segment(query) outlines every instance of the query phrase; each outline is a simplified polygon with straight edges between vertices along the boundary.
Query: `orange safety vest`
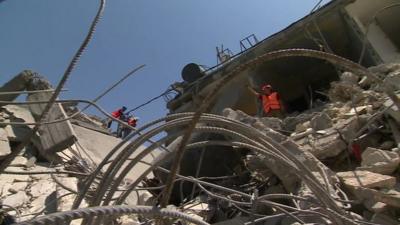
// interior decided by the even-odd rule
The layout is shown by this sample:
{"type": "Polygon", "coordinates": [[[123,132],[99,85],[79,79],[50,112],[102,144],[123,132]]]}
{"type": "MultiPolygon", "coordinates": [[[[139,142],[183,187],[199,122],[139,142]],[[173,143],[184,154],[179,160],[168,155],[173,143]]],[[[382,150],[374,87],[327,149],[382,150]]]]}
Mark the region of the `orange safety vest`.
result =
{"type": "Polygon", "coordinates": [[[281,108],[280,102],[279,101],[279,97],[277,92],[274,92],[269,95],[261,95],[262,102],[265,113],[269,113],[272,110],[280,110],[281,108]]]}

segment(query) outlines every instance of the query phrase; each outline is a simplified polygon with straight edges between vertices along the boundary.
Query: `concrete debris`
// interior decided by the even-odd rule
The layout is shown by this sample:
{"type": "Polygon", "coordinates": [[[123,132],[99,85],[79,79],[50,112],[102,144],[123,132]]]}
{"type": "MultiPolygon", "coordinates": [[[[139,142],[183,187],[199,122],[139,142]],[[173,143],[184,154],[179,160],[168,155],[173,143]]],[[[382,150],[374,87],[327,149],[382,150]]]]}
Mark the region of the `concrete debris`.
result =
{"type": "Polygon", "coordinates": [[[372,188],[389,188],[387,189],[394,188],[394,187],[396,183],[396,178],[394,177],[389,176],[375,173],[367,171],[350,171],[346,172],[341,172],[337,173],[337,175],[347,188],[351,189],[355,189],[359,187],[372,188]]]}
{"type": "Polygon", "coordinates": [[[8,205],[9,205],[16,208],[21,207],[25,204],[29,202],[29,198],[27,194],[23,191],[19,191],[16,193],[8,196],[3,199],[3,204],[8,205]]]}
{"type": "Polygon", "coordinates": [[[362,154],[362,156],[361,167],[357,168],[360,170],[367,170],[372,172],[377,173],[388,175],[392,174],[398,167],[400,163],[400,157],[398,153],[372,148],[367,148],[362,154]]]}
{"type": "MultiPolygon", "coordinates": [[[[316,205],[323,196],[333,199],[330,207],[342,210],[350,218],[372,223],[387,224],[398,224],[396,209],[400,208],[400,185],[399,181],[400,147],[399,111],[382,91],[379,83],[354,73],[344,72],[338,81],[332,82],[328,94],[330,102],[300,113],[295,112],[283,119],[248,115],[242,111],[229,108],[223,110],[222,115],[231,120],[239,121],[241,126],[246,126],[267,140],[258,146],[271,151],[266,155],[245,145],[239,145],[243,140],[228,132],[214,133],[208,132],[192,134],[190,143],[217,143],[216,145],[188,148],[184,153],[179,173],[180,177],[174,184],[168,208],[181,211],[193,217],[214,224],[247,224],[266,215],[268,220],[257,224],[279,225],[299,223],[292,217],[298,215],[305,224],[336,224],[327,218],[308,214],[300,215],[300,212],[315,212],[316,205]],[[187,181],[194,178],[213,185],[206,187],[187,181]],[[291,212],[291,217],[279,210],[281,206],[291,212]],[[267,197],[268,201],[257,201],[259,196],[267,197]]],[[[161,191],[167,180],[169,174],[160,168],[170,168],[174,161],[173,153],[177,150],[182,136],[171,138],[166,146],[153,144],[154,150],[130,168],[126,167],[144,153],[147,146],[121,142],[119,138],[113,137],[100,118],[78,112],[76,105],[66,103],[55,107],[57,112],[50,119],[58,119],[73,115],[73,119],[64,124],[67,128],[48,126],[42,129],[10,164],[7,169],[17,174],[0,174],[0,202],[16,207],[25,215],[24,220],[30,219],[37,213],[44,214],[69,210],[91,174],[111,150],[119,146],[126,149],[119,153],[125,154],[131,146],[135,148],[127,161],[120,164],[112,157],[98,173],[79,207],[86,207],[93,204],[105,171],[112,165],[119,165],[125,169],[124,174],[119,171],[110,175],[107,186],[111,187],[120,176],[124,176],[109,204],[113,204],[128,188],[135,188],[127,196],[123,204],[154,206],[159,205],[161,191]],[[135,187],[131,186],[139,177],[143,181],[135,187]],[[69,170],[71,174],[57,174],[63,170],[69,170]],[[149,169],[152,164],[160,165],[158,169],[149,169]],[[51,140],[54,135],[62,139],[51,140]],[[46,173],[52,171],[53,176],[46,173]]],[[[16,145],[24,141],[33,126],[7,126],[0,127],[0,160],[10,154],[16,145]]],[[[39,105],[30,108],[4,105],[0,109],[0,121],[13,122],[33,122],[43,108],[39,105]]],[[[386,82],[395,83],[400,90],[400,64],[384,65],[369,69],[386,82]]],[[[113,221],[123,225],[149,224],[150,216],[122,216],[113,221]]],[[[166,224],[191,224],[185,221],[165,219],[166,224]]],[[[47,99],[48,96],[34,94],[29,99],[47,99]]],[[[318,213],[328,215],[326,210],[318,209],[318,213]]],[[[43,88],[50,84],[42,83],[43,88]]],[[[77,220],[71,224],[79,224],[77,220]]]]}
{"type": "Polygon", "coordinates": [[[0,160],[11,153],[11,149],[9,141],[7,135],[6,131],[4,129],[0,129],[0,160]]]}
{"type": "Polygon", "coordinates": [[[310,124],[311,126],[315,131],[328,129],[329,128],[333,126],[332,121],[330,117],[325,113],[321,113],[321,114],[315,116],[311,119],[310,124]]]}
{"type": "Polygon", "coordinates": [[[354,85],[358,84],[359,76],[353,73],[349,72],[345,72],[341,75],[340,79],[342,82],[354,85]]]}
{"type": "Polygon", "coordinates": [[[346,143],[340,138],[340,134],[338,134],[335,130],[331,129],[326,134],[314,136],[311,134],[304,138],[300,140],[296,140],[296,143],[300,145],[304,150],[308,151],[312,154],[319,159],[324,159],[334,157],[338,155],[342,152],[347,149],[346,143]]]}

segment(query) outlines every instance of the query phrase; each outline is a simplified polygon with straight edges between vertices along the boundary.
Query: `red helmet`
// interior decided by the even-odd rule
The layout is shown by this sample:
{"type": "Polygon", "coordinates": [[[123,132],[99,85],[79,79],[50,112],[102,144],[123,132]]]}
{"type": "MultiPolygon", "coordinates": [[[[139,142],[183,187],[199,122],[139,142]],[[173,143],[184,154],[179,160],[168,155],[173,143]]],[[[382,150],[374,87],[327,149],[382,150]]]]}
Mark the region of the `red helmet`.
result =
{"type": "Polygon", "coordinates": [[[271,89],[273,87],[269,84],[265,84],[261,86],[261,90],[263,90],[263,91],[267,89],[271,89]]]}

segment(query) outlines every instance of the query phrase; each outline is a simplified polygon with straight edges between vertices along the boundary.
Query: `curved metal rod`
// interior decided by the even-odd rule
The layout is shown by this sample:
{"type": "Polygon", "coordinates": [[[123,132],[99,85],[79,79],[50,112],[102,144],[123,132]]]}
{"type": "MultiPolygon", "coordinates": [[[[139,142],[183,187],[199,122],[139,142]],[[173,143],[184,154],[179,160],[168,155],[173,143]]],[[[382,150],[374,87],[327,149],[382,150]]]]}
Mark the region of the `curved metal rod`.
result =
{"type": "Polygon", "coordinates": [[[30,221],[17,223],[16,225],[44,225],[63,224],[67,221],[83,218],[88,218],[104,216],[119,216],[131,214],[136,214],[154,217],[156,218],[163,217],[181,219],[197,225],[209,225],[208,223],[201,220],[197,218],[172,209],[163,209],[147,206],[106,206],[102,207],[97,207],[78,209],[70,211],[60,212],[51,214],[44,216],[39,217],[30,221]]]}

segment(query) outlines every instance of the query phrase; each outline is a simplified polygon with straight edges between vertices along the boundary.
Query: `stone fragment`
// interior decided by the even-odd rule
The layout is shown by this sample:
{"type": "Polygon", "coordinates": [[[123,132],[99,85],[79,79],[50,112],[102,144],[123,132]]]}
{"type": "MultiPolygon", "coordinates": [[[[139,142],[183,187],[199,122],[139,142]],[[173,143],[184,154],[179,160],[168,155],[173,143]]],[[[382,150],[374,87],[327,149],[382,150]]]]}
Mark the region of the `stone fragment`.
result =
{"type": "Polygon", "coordinates": [[[345,72],[340,76],[340,80],[346,83],[353,84],[357,84],[359,79],[359,76],[356,75],[350,72],[345,72]]]}
{"type": "Polygon", "coordinates": [[[387,210],[388,209],[388,205],[382,202],[376,202],[375,200],[372,199],[364,201],[364,206],[369,210],[375,213],[381,213],[387,210]]]}
{"type": "Polygon", "coordinates": [[[372,172],[377,173],[388,175],[392,174],[398,167],[400,163],[400,157],[397,153],[373,148],[367,148],[362,154],[362,159],[361,166],[359,169],[363,170],[367,170],[372,172]]]}
{"type": "Polygon", "coordinates": [[[389,189],[394,187],[396,183],[396,178],[391,176],[383,175],[366,171],[359,171],[355,170],[357,171],[338,172],[337,175],[347,188],[352,189],[359,188],[357,187],[370,188],[389,188],[389,189]]]}
{"type": "Polygon", "coordinates": [[[15,194],[8,196],[3,200],[3,204],[12,206],[13,207],[19,207],[23,205],[29,201],[29,198],[24,191],[20,191],[15,194]]]}
{"type": "MultiPolygon", "coordinates": [[[[6,109],[12,116],[10,117],[13,118],[20,120],[20,122],[34,123],[35,121],[30,111],[29,111],[28,107],[16,105],[7,105],[2,107],[6,109]]],[[[32,125],[28,126],[31,127],[32,127],[32,125]]]]}
{"type": "Polygon", "coordinates": [[[122,225],[138,225],[142,224],[136,219],[138,218],[135,218],[131,215],[127,216],[129,215],[126,215],[119,217],[118,221],[119,223],[117,224],[122,225]]]}
{"type": "Polygon", "coordinates": [[[315,116],[317,114],[315,113],[302,113],[302,114],[295,116],[290,116],[286,117],[283,121],[283,129],[287,131],[295,131],[296,126],[300,123],[304,123],[311,120],[311,118],[315,116]]]}
{"type": "Polygon", "coordinates": [[[270,128],[274,130],[282,130],[282,120],[278,119],[280,118],[270,117],[261,117],[263,118],[259,118],[259,121],[263,123],[263,125],[270,128]]]}
{"type": "Polygon", "coordinates": [[[20,191],[25,191],[25,190],[27,187],[29,183],[27,182],[14,182],[11,187],[10,187],[8,191],[12,193],[16,193],[20,191]]]}
{"type": "Polygon", "coordinates": [[[56,186],[54,182],[49,180],[40,180],[38,181],[33,183],[32,187],[31,185],[30,194],[34,197],[38,197],[42,195],[48,195],[52,192],[56,190],[55,189],[56,186]]]}
{"type": "Polygon", "coordinates": [[[31,156],[25,165],[28,169],[29,168],[34,167],[37,160],[38,159],[34,156],[32,156],[32,158],[31,156]]]}
{"type": "Polygon", "coordinates": [[[330,130],[329,133],[324,135],[320,137],[318,136],[314,138],[304,139],[305,140],[296,141],[304,150],[308,151],[312,154],[319,159],[324,159],[334,157],[338,155],[343,151],[347,149],[347,146],[345,142],[341,139],[339,134],[337,132],[330,130]]]}
{"type": "Polygon", "coordinates": [[[26,166],[26,165],[28,161],[25,157],[21,156],[16,156],[10,164],[10,166],[18,167],[22,167],[26,166]]]}
{"type": "Polygon", "coordinates": [[[5,157],[11,153],[11,149],[7,136],[7,134],[4,129],[0,129],[0,159],[1,159],[5,157]]]}
{"type": "Polygon", "coordinates": [[[310,122],[311,127],[316,131],[321,130],[327,129],[333,126],[332,121],[330,117],[325,113],[321,113],[313,117],[310,122]]]}

